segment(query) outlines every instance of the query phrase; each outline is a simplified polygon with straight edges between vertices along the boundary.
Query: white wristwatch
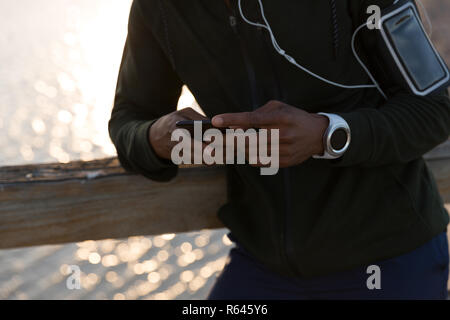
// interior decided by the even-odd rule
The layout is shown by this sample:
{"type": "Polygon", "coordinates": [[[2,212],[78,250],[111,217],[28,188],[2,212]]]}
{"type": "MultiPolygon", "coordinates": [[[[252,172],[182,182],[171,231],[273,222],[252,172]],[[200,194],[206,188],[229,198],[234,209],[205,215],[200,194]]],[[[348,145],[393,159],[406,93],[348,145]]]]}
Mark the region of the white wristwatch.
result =
{"type": "Polygon", "coordinates": [[[329,119],[329,123],[328,127],[324,133],[323,138],[324,154],[320,155],[314,155],[313,158],[318,159],[336,159],[340,157],[345,153],[348,148],[350,144],[351,139],[351,135],[350,128],[347,122],[340,116],[335,114],[323,113],[317,113],[325,116],[329,119]]]}

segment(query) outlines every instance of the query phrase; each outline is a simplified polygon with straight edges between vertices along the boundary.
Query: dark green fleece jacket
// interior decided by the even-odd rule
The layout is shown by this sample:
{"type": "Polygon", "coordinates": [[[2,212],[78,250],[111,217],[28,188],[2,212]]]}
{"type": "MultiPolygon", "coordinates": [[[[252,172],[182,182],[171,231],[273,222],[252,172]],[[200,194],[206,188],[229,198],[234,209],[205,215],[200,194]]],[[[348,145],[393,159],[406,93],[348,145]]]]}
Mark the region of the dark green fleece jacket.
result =
{"type": "MultiPolygon", "coordinates": [[[[156,156],[148,141],[149,126],[158,118],[175,110],[182,85],[187,85],[208,117],[221,113],[249,111],[275,99],[310,112],[338,113],[348,122],[352,133],[351,145],[343,157],[337,160],[310,159],[302,164],[281,170],[275,176],[261,176],[259,169],[244,165],[227,166],[228,182],[228,202],[218,212],[219,217],[245,249],[271,269],[285,275],[309,277],[347,270],[393,257],[415,249],[446,229],[448,218],[432,176],[423,159],[422,155],[448,138],[450,126],[450,103],[446,92],[426,97],[418,97],[391,86],[389,100],[385,101],[375,89],[344,89],[328,85],[297,69],[275,51],[265,30],[248,25],[239,17],[236,0],[230,0],[230,8],[221,0],[134,0],[131,11],[128,36],[123,57],[109,129],[121,163],[127,169],[158,181],[167,181],[176,175],[178,167],[156,156]]],[[[381,0],[364,1],[337,0],[335,10],[329,0],[263,0],[265,12],[281,47],[303,65],[333,81],[346,84],[370,83],[366,74],[352,55],[350,41],[354,29],[367,19],[366,9],[369,4],[377,4],[384,7],[391,1],[381,0]]],[[[256,0],[244,0],[242,5],[247,16],[254,21],[262,21],[256,0]]],[[[371,47],[360,40],[358,50],[372,68],[371,47]]]]}

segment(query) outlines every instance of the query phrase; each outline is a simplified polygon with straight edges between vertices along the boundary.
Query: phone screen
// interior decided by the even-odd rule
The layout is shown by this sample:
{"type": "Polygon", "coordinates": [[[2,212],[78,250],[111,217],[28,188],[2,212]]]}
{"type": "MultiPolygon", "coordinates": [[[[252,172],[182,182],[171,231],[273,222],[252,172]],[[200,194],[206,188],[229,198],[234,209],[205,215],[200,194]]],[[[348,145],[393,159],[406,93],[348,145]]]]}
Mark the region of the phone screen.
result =
{"type": "MultiPolygon", "coordinates": [[[[194,120],[181,120],[176,123],[177,128],[180,128],[187,129],[193,137],[194,131],[194,120]]],[[[202,133],[207,130],[213,128],[217,129],[224,133],[225,133],[226,128],[218,128],[213,126],[211,120],[195,120],[195,122],[197,122],[201,121],[202,127],[202,133]]]]}
{"type": "Polygon", "coordinates": [[[432,86],[446,77],[446,70],[439,59],[436,52],[427,37],[417,17],[412,9],[408,8],[400,13],[385,21],[384,26],[389,36],[390,40],[411,80],[412,80],[420,91],[424,91],[432,86]]]}

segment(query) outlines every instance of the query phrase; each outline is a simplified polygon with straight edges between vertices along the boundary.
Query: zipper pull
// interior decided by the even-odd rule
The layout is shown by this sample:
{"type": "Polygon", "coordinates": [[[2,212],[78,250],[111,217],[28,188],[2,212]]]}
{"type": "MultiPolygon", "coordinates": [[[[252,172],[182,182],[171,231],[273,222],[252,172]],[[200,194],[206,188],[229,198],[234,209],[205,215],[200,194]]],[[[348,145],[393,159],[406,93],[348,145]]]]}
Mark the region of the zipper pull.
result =
{"type": "Polygon", "coordinates": [[[235,16],[231,15],[229,17],[229,23],[235,33],[237,33],[237,27],[236,29],[237,24],[237,20],[235,16]]]}

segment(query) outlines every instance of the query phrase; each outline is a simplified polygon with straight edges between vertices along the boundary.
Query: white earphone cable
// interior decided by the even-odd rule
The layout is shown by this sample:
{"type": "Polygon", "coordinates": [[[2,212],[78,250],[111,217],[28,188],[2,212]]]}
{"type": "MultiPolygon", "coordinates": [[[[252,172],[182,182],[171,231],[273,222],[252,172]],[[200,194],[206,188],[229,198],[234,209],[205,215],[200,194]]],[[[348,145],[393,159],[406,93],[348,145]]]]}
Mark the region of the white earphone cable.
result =
{"type": "Polygon", "coordinates": [[[357,28],[352,37],[352,50],[355,57],[364,70],[368,75],[371,80],[374,84],[372,85],[368,84],[358,85],[347,85],[335,82],[327,79],[311,71],[305,67],[299,64],[293,57],[289,55],[281,48],[277,42],[269,23],[265,15],[262,2],[261,0],[258,0],[261,12],[262,17],[264,21],[265,25],[258,23],[253,22],[247,19],[242,9],[241,0],[238,0],[238,5],[240,14],[243,20],[247,23],[254,26],[258,27],[262,27],[268,31],[273,45],[275,49],[278,53],[286,58],[289,62],[308,74],[328,84],[347,89],[373,88],[377,88],[381,95],[387,100],[387,97],[371,73],[366,66],[359,57],[356,51],[354,44],[357,34],[367,23],[363,24],[357,28]]]}
{"type": "MultiPolygon", "coordinates": [[[[351,46],[353,54],[355,58],[369,77],[373,84],[373,85],[368,84],[360,85],[346,85],[329,80],[311,71],[298,63],[293,57],[289,55],[281,48],[276,39],[265,15],[263,5],[261,0],[258,0],[262,17],[265,24],[256,23],[248,20],[243,12],[241,2],[243,0],[238,0],[238,5],[240,14],[243,20],[250,25],[266,29],[269,33],[273,45],[276,51],[295,66],[308,74],[328,84],[347,89],[372,88],[376,88],[385,99],[388,98],[372,74],[357,53],[355,46],[355,40],[358,33],[363,28],[368,25],[369,22],[363,24],[358,27],[352,35],[351,46]]],[[[429,26],[429,37],[432,33],[432,24],[426,9],[421,0],[416,0],[422,8],[428,24],[429,26]]],[[[400,0],[394,0],[393,4],[395,5],[400,0]]]]}
{"type": "Polygon", "coordinates": [[[352,48],[353,54],[358,62],[367,74],[372,82],[375,84],[371,85],[369,84],[355,85],[347,85],[335,82],[327,79],[315,73],[301,65],[291,56],[286,53],[279,45],[268,22],[264,12],[264,8],[261,0],[258,0],[262,18],[263,18],[265,25],[248,20],[243,11],[242,12],[242,7],[241,0],[239,0],[238,3],[239,8],[239,12],[243,20],[247,23],[251,25],[256,27],[260,27],[265,29],[269,32],[270,38],[274,47],[276,51],[292,64],[301,70],[305,72],[313,77],[331,85],[346,89],[376,88],[385,99],[387,99],[387,97],[374,77],[357,53],[355,47],[355,40],[357,35],[359,31],[367,25],[367,23],[363,24],[356,29],[352,36],[352,48]]]}
{"type": "Polygon", "coordinates": [[[363,23],[365,24],[360,25],[355,31],[352,36],[351,45],[352,51],[355,58],[364,70],[374,84],[374,86],[387,101],[387,96],[381,88],[379,84],[374,77],[367,67],[356,52],[355,44],[355,40],[358,33],[363,28],[367,26],[367,23],[363,23]]]}

